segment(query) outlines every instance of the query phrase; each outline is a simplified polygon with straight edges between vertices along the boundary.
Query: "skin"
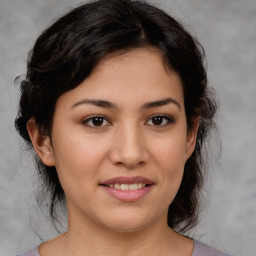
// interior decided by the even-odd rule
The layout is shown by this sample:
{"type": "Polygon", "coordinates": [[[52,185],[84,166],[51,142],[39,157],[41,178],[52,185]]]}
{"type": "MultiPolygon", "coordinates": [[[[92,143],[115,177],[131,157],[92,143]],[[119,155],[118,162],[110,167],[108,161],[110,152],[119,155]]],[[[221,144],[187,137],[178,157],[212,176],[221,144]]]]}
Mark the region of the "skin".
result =
{"type": "Polygon", "coordinates": [[[197,123],[188,134],[187,128],[182,86],[179,76],[165,67],[160,51],[154,48],[149,47],[136,49],[125,53],[108,56],[102,59],[90,76],[86,79],[76,88],[62,95],[57,102],[54,116],[51,136],[41,135],[33,118],[29,121],[27,126],[32,142],[37,153],[44,163],[49,166],[56,166],[59,178],[66,195],[68,214],[68,231],[53,240],[44,243],[38,248],[41,256],[64,255],[134,255],[191,255],[193,247],[193,242],[170,229],[167,225],[167,211],[177,192],[181,183],[185,162],[194,150],[197,130],[197,123]],[[149,192],[138,200],[131,202],[124,202],[109,195],[99,184],[106,180],[118,176],[142,176],[152,180],[154,184],[149,192]],[[102,100],[110,102],[112,106],[97,106],[88,100],[102,100]],[[104,117],[103,121],[100,125],[95,127],[95,119],[89,119],[96,115],[104,117]],[[158,102],[169,98],[168,103],[150,105],[149,102],[158,102]],[[153,116],[159,116],[160,123],[154,122],[153,116]]]}

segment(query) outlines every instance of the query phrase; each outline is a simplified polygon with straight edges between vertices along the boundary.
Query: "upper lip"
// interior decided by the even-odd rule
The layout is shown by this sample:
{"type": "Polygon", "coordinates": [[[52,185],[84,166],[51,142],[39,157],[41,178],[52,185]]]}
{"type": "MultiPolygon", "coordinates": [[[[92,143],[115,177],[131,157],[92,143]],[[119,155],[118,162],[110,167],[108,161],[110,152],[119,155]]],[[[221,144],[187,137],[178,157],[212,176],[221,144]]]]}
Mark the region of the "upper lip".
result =
{"type": "Polygon", "coordinates": [[[140,183],[144,183],[148,185],[151,185],[155,183],[151,180],[147,178],[140,176],[129,177],[123,176],[119,176],[121,177],[115,177],[104,181],[99,184],[103,185],[107,185],[119,183],[120,184],[129,184],[140,183]]]}

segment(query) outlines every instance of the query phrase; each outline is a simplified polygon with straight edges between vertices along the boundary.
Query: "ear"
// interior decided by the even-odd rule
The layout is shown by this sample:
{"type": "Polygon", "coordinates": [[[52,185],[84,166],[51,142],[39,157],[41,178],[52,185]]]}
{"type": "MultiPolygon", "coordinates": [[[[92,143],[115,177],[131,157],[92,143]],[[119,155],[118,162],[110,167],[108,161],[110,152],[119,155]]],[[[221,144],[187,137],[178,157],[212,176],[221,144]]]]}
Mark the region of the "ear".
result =
{"type": "Polygon", "coordinates": [[[51,143],[50,138],[48,135],[42,134],[42,131],[40,131],[38,126],[35,120],[35,118],[30,118],[27,123],[27,130],[29,134],[32,143],[35,151],[45,165],[49,166],[53,166],[55,165],[53,152],[51,143]]]}
{"type": "Polygon", "coordinates": [[[193,122],[193,127],[188,132],[187,137],[186,154],[185,158],[186,162],[187,160],[191,155],[195,149],[196,143],[197,135],[199,124],[199,118],[195,118],[193,122]]]}

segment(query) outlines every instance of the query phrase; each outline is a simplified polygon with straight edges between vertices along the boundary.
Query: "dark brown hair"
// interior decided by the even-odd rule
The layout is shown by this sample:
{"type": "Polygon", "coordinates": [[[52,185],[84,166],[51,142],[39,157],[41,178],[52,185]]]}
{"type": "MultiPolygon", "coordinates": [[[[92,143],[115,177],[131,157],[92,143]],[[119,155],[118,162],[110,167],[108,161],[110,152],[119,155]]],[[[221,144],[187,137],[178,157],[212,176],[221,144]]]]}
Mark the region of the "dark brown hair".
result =
{"type": "MultiPolygon", "coordinates": [[[[202,147],[209,132],[214,126],[213,118],[216,111],[216,104],[208,89],[206,72],[204,66],[204,53],[203,49],[196,39],[189,34],[180,23],[163,11],[143,1],[117,0],[99,0],[80,6],[63,16],[41,34],[29,54],[26,77],[21,83],[21,93],[19,111],[15,122],[16,128],[31,148],[32,146],[26,127],[27,121],[33,116],[41,130],[51,136],[51,128],[56,101],[64,93],[77,87],[82,81],[88,77],[102,58],[107,55],[122,50],[129,50],[140,47],[153,46],[160,50],[167,67],[178,73],[182,81],[188,130],[193,128],[195,118],[199,118],[199,127],[195,150],[185,165],[184,176],[179,190],[173,202],[169,207],[168,220],[168,226],[179,231],[185,231],[191,229],[196,223],[198,217],[199,203],[199,194],[203,181],[204,163],[202,155],[202,147]]],[[[45,166],[40,159],[36,157],[37,166],[44,185],[45,191],[49,192],[50,198],[50,215],[54,219],[57,203],[65,202],[65,196],[56,171],[55,167],[45,166]]]]}

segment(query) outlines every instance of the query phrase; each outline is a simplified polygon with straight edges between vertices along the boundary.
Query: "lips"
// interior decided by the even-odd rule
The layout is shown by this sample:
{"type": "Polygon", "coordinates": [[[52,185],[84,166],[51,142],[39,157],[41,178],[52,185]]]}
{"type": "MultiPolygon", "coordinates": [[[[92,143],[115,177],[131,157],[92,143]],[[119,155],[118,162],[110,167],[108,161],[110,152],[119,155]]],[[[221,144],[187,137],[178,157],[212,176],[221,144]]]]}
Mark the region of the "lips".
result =
{"type": "Polygon", "coordinates": [[[117,177],[103,181],[100,185],[110,186],[108,185],[113,184],[129,184],[127,185],[138,183],[136,184],[140,183],[148,185],[153,185],[154,183],[153,181],[144,177],[140,176],[131,177],[127,177],[121,176],[122,177],[117,177]]]}
{"type": "Polygon", "coordinates": [[[110,179],[107,180],[99,184],[101,185],[104,190],[105,191],[110,195],[115,198],[122,201],[135,201],[146,195],[151,189],[155,183],[151,180],[141,176],[129,177],[125,177],[121,176],[123,177],[117,177],[110,179]]]}

